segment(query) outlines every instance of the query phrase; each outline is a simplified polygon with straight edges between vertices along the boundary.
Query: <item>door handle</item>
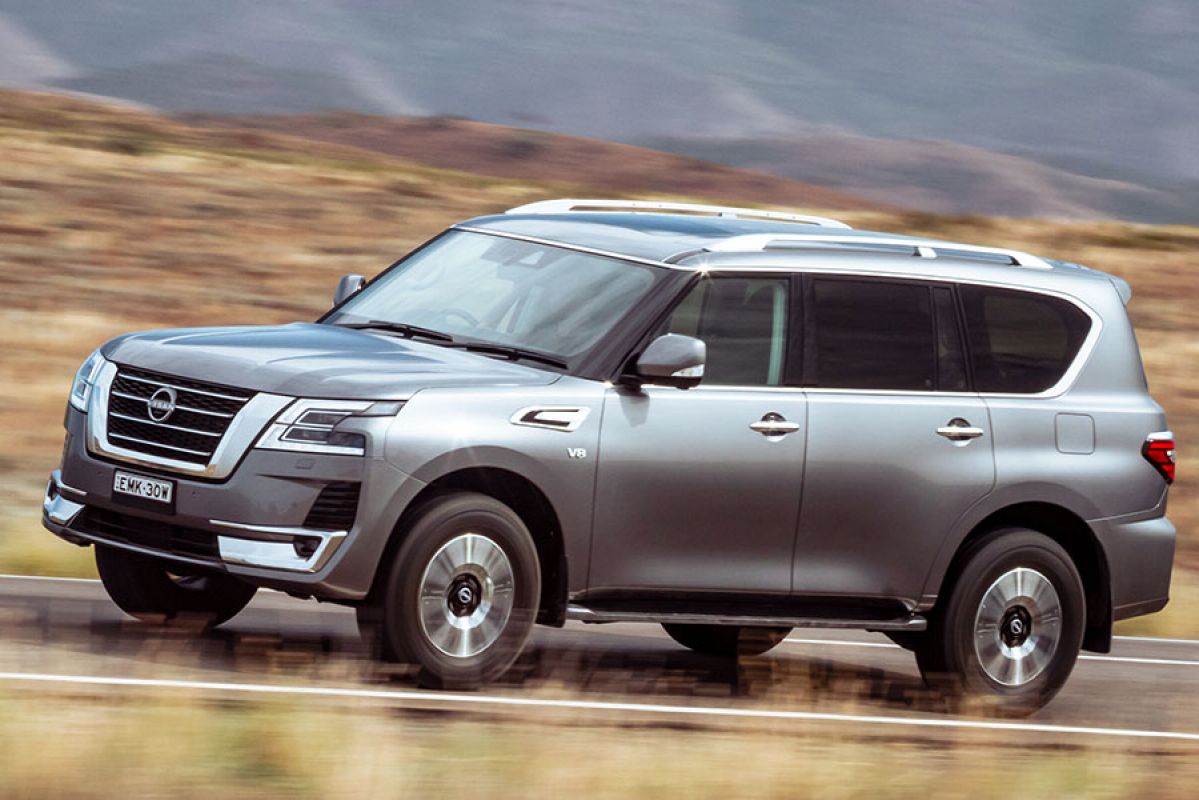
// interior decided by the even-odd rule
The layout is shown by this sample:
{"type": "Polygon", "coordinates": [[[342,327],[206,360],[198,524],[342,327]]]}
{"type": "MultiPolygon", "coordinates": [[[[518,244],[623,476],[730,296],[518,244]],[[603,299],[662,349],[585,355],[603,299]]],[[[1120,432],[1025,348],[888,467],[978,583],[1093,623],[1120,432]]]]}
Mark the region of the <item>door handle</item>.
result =
{"type": "Polygon", "coordinates": [[[937,434],[952,441],[964,442],[978,438],[984,435],[985,431],[981,428],[971,426],[967,420],[960,418],[955,418],[946,425],[936,429],[937,434]]]}
{"type": "Polygon", "coordinates": [[[774,436],[781,436],[798,431],[800,427],[798,423],[788,421],[780,414],[772,412],[766,414],[758,421],[749,424],[750,429],[769,437],[774,436]]]}

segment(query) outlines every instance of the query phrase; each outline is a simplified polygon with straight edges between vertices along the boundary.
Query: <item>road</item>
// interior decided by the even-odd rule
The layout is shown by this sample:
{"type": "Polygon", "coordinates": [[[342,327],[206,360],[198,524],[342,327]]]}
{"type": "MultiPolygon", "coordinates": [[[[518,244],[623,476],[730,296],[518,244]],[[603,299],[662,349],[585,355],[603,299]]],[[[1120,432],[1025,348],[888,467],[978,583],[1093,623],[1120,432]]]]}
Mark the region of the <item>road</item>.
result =
{"type": "Polygon", "coordinates": [[[911,656],[878,635],[855,632],[798,631],[768,655],[735,663],[694,654],[679,647],[655,626],[570,624],[562,630],[539,628],[530,646],[505,681],[482,692],[462,694],[420,691],[402,669],[375,664],[365,657],[351,611],[263,591],[239,617],[212,633],[137,624],[114,607],[96,581],[0,577],[0,686],[21,692],[122,694],[177,691],[208,692],[233,698],[259,696],[386,705],[413,712],[566,717],[573,722],[607,724],[614,719],[714,727],[793,724],[800,733],[830,730],[867,737],[1005,736],[1020,744],[1045,742],[1199,750],[1199,641],[1119,637],[1111,655],[1084,654],[1068,684],[1050,706],[1026,721],[1002,721],[975,711],[954,709],[923,687],[911,656]]]}

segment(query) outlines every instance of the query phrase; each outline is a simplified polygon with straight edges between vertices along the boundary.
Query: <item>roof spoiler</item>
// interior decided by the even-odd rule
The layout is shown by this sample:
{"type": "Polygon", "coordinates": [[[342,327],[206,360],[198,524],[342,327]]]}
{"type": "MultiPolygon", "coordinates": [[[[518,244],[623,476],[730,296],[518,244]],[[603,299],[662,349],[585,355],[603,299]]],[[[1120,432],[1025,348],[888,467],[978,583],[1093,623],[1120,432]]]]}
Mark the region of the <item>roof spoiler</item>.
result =
{"type": "Polygon", "coordinates": [[[1130,284],[1124,279],[1109,275],[1109,279],[1115,288],[1123,304],[1127,306],[1131,299],[1132,295],[1132,289],[1130,284]]]}

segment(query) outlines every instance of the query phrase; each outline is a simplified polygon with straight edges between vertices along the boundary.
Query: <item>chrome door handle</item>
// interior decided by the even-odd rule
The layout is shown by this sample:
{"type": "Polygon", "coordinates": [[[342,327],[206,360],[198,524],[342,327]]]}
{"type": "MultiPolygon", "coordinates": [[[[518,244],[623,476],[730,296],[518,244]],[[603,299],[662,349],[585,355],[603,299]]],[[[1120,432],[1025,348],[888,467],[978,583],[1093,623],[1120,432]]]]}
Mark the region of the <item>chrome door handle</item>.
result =
{"type": "Polygon", "coordinates": [[[798,423],[787,421],[782,415],[772,412],[764,415],[761,420],[749,424],[750,429],[767,436],[781,436],[798,431],[800,427],[798,423]]]}
{"type": "Polygon", "coordinates": [[[985,431],[981,428],[971,426],[969,422],[960,418],[955,418],[946,425],[936,429],[937,434],[952,441],[966,441],[978,438],[984,435],[985,431]]]}

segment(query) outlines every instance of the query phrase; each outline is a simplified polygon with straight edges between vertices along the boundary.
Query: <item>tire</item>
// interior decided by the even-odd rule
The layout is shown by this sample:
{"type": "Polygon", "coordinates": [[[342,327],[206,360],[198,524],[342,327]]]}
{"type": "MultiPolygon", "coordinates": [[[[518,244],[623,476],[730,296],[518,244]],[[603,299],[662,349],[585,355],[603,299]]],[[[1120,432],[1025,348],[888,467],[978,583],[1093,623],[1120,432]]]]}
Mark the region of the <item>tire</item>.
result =
{"type": "Polygon", "coordinates": [[[256,592],[256,587],[231,576],[216,572],[179,572],[177,568],[160,560],[115,548],[96,545],[95,550],[96,565],[103,585],[112,600],[122,611],[142,621],[162,624],[177,621],[193,620],[201,622],[203,627],[214,627],[230,620],[246,607],[256,592]]]}
{"type": "Polygon", "coordinates": [[[355,608],[357,626],[360,637],[370,657],[377,660],[390,661],[398,661],[394,656],[390,657],[383,652],[382,621],[381,607],[369,601],[355,608]]]}
{"type": "Polygon", "coordinates": [[[418,665],[417,682],[429,688],[475,689],[498,678],[514,663],[530,636],[540,601],[541,573],[535,543],[520,517],[508,506],[489,496],[465,492],[448,495],[428,504],[403,533],[403,542],[392,563],[377,605],[362,607],[358,615],[377,657],[418,665]]]}
{"type": "Polygon", "coordinates": [[[1053,698],[1070,675],[1081,648],[1086,621],[1085,590],[1075,564],[1062,547],[1043,534],[1028,529],[1010,528],[991,532],[972,547],[944,605],[930,620],[930,629],[916,648],[917,661],[926,682],[955,696],[976,700],[1003,715],[1024,716],[1041,708],[1053,698]]]}
{"type": "Polygon", "coordinates": [[[668,624],[662,626],[667,634],[678,643],[693,651],[707,655],[727,658],[761,655],[779,644],[792,631],[791,627],[758,627],[691,624],[668,624]]]}

